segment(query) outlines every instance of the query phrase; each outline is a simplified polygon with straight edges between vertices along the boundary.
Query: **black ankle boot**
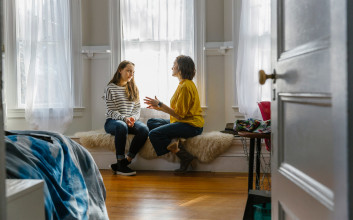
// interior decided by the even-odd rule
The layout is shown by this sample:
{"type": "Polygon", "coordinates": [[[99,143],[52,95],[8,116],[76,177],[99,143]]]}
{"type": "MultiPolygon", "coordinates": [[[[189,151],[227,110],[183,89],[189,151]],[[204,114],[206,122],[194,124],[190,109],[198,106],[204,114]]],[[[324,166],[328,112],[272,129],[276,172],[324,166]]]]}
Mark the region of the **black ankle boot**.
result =
{"type": "Polygon", "coordinates": [[[136,175],[136,171],[133,170],[128,167],[129,164],[132,164],[125,158],[121,160],[118,160],[116,164],[111,164],[111,168],[115,174],[123,175],[128,176],[132,175],[136,175]]]}
{"type": "Polygon", "coordinates": [[[180,146],[180,152],[179,150],[176,154],[180,160],[180,168],[175,170],[175,172],[180,173],[188,172],[187,171],[187,169],[189,165],[190,165],[194,158],[191,154],[186,151],[184,147],[180,146]]]}

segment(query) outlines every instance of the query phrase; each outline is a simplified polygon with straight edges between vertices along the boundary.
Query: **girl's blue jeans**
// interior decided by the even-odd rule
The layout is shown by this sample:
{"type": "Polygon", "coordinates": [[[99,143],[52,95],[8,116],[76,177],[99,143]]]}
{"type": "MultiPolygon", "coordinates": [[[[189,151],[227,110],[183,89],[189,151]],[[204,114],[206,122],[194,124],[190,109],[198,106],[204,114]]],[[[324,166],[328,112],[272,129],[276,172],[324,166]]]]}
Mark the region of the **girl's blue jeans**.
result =
{"type": "Polygon", "coordinates": [[[128,134],[133,134],[135,135],[132,141],[127,155],[132,158],[134,158],[140,149],[141,149],[148,137],[149,130],[147,126],[142,122],[137,120],[131,128],[127,126],[126,122],[119,120],[115,120],[110,118],[106,120],[104,127],[106,132],[110,134],[115,136],[115,140],[116,158],[119,159],[125,159],[125,150],[126,142],[128,134]]]}

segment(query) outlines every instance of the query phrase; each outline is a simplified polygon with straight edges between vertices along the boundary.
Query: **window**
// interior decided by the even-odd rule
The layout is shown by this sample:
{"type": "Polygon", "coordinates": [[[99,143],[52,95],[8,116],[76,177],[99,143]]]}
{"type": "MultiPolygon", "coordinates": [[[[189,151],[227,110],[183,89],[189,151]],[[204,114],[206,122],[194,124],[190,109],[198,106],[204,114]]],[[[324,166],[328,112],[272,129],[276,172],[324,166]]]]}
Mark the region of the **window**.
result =
{"type": "Polygon", "coordinates": [[[193,58],[196,65],[197,71],[194,81],[198,88],[200,94],[201,104],[205,106],[204,89],[204,77],[203,52],[204,36],[202,26],[203,18],[202,18],[204,7],[199,7],[204,5],[203,1],[179,0],[147,0],[143,1],[125,0],[111,1],[111,24],[112,74],[114,74],[118,65],[121,60],[129,60],[135,63],[135,80],[140,92],[141,101],[146,96],[153,97],[156,95],[160,100],[169,101],[173,94],[178,84],[178,80],[171,76],[173,62],[178,55],[182,54],[187,55],[193,58]]]}
{"type": "Polygon", "coordinates": [[[54,0],[48,1],[26,0],[5,0],[5,61],[4,88],[6,109],[8,110],[8,117],[25,117],[31,128],[36,129],[63,132],[72,120],[73,116],[73,107],[81,106],[80,81],[81,75],[80,64],[82,58],[78,55],[81,47],[80,6],[80,0],[54,0]]]}
{"type": "Polygon", "coordinates": [[[173,94],[178,84],[178,80],[171,76],[171,69],[175,57],[181,54],[188,55],[194,58],[194,18],[193,1],[187,0],[174,0],[170,1],[152,0],[143,1],[125,0],[120,0],[120,7],[122,31],[121,36],[121,56],[122,60],[130,60],[135,63],[135,79],[140,91],[141,99],[146,96],[153,97],[156,95],[162,100],[169,100],[173,94]]]}
{"type": "Polygon", "coordinates": [[[34,103],[38,107],[61,108],[66,100],[62,95],[64,91],[70,94],[71,106],[80,106],[80,96],[78,88],[78,80],[80,73],[80,58],[71,55],[80,51],[80,30],[80,0],[70,1],[57,1],[5,0],[5,63],[4,67],[5,71],[5,99],[8,109],[25,108],[26,104],[26,97],[29,93],[27,86],[34,93],[41,93],[46,95],[38,97],[34,103]],[[49,94],[62,94],[60,95],[47,95],[49,94]]]}
{"type": "Polygon", "coordinates": [[[31,89],[34,92],[44,92],[33,104],[43,107],[47,106],[47,102],[51,102],[50,107],[55,108],[62,107],[66,101],[59,95],[54,95],[61,93],[60,88],[71,91],[71,69],[70,62],[71,60],[69,22],[69,6],[66,1],[58,2],[42,1],[44,2],[21,0],[15,0],[15,7],[16,31],[16,46],[18,89],[18,107],[24,107],[26,103],[26,97],[30,94],[27,89],[31,89]]]}

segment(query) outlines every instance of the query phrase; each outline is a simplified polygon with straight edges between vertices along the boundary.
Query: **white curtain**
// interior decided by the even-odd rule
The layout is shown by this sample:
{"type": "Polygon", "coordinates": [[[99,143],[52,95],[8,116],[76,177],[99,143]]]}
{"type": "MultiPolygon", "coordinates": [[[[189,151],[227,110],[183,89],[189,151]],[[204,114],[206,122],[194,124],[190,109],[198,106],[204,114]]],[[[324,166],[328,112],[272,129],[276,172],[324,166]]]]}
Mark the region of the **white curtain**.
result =
{"type": "Polygon", "coordinates": [[[270,0],[243,0],[242,2],[238,49],[236,75],[236,86],[239,111],[244,114],[246,118],[256,118],[261,119],[261,115],[257,103],[261,101],[269,101],[271,97],[270,91],[271,87],[271,82],[267,81],[265,85],[261,86],[258,81],[258,71],[262,69],[269,75],[271,72],[271,28],[270,0]]]}
{"type": "Polygon", "coordinates": [[[35,0],[16,0],[16,29],[17,63],[17,71],[18,75],[21,79],[20,91],[21,95],[19,103],[25,106],[26,115],[26,119],[30,124],[32,129],[64,132],[68,124],[72,121],[73,115],[73,101],[71,95],[71,57],[70,34],[70,13],[69,0],[47,0],[43,1],[35,0]]]}
{"type": "Polygon", "coordinates": [[[135,63],[135,81],[140,91],[140,99],[142,100],[145,96],[154,97],[155,95],[162,101],[168,103],[174,92],[179,82],[177,78],[172,77],[172,70],[173,62],[178,55],[182,54],[194,57],[194,1],[190,0],[121,0],[120,8],[122,23],[122,60],[126,59],[135,63]]]}

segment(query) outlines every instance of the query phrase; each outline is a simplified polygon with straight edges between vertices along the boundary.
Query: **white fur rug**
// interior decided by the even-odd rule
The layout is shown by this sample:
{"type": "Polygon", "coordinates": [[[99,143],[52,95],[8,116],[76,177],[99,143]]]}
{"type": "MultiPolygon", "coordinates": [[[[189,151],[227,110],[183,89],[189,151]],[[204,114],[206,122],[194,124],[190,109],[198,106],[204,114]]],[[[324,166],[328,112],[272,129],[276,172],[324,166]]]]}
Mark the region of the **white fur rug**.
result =
{"type": "MultiPolygon", "coordinates": [[[[229,134],[222,133],[217,131],[211,132],[206,132],[200,135],[187,139],[182,142],[182,145],[185,146],[186,150],[196,157],[200,162],[205,163],[209,163],[221,154],[228,150],[231,147],[233,139],[233,135],[229,134]]],[[[94,131],[82,132],[75,133],[75,136],[80,138],[80,143],[88,149],[99,148],[115,152],[114,141],[114,136],[107,134],[103,129],[94,131]]],[[[143,148],[139,152],[140,156],[146,159],[151,159],[158,158],[151,143],[148,138],[143,148]]],[[[171,153],[166,154],[160,157],[173,162],[179,161],[175,154],[171,153]]],[[[129,134],[126,145],[126,150],[128,150],[131,142],[134,136],[129,134]]]]}

